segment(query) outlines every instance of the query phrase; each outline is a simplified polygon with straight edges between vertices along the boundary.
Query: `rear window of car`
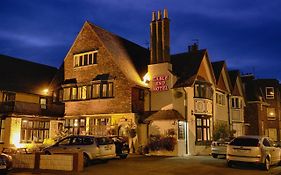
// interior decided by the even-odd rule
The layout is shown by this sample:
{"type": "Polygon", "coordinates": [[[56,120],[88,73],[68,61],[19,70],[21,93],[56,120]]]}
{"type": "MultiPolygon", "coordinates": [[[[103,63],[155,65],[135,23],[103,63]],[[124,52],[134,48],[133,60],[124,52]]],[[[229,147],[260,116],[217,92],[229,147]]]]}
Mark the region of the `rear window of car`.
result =
{"type": "Polygon", "coordinates": [[[259,142],[259,140],[254,138],[236,138],[230,142],[229,145],[238,146],[247,146],[251,147],[251,146],[253,147],[258,146],[259,142]]]}
{"type": "Polygon", "coordinates": [[[111,138],[105,137],[99,137],[101,138],[96,138],[98,144],[101,145],[113,144],[113,140],[111,138]]]}

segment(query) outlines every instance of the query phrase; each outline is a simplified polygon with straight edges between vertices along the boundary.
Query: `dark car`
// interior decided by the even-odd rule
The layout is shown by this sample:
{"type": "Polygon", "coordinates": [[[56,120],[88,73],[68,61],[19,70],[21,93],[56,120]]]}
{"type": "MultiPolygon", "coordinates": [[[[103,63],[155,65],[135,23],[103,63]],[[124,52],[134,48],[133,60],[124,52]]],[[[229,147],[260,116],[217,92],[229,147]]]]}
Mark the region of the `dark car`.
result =
{"type": "Polygon", "coordinates": [[[127,157],[128,155],[130,150],[129,147],[128,141],[125,137],[117,136],[110,136],[110,137],[114,142],[116,149],[116,155],[120,157],[122,159],[128,158],[127,157]]]}
{"type": "Polygon", "coordinates": [[[8,171],[12,169],[12,158],[11,156],[4,153],[1,153],[0,156],[0,174],[4,174],[8,172],[8,171]]]}

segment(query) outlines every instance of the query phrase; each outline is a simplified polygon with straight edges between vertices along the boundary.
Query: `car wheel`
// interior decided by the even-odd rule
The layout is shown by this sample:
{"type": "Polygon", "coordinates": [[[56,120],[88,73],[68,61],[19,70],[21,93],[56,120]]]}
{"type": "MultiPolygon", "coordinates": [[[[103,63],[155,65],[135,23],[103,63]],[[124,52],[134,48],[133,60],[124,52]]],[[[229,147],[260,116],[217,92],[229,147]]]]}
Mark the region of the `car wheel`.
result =
{"type": "Polygon", "coordinates": [[[227,161],[227,165],[228,167],[232,167],[233,166],[233,162],[231,161],[227,161]]]}
{"type": "Polygon", "coordinates": [[[214,158],[218,158],[218,155],[216,154],[212,154],[213,159],[214,158]]]}
{"type": "Polygon", "coordinates": [[[83,155],[83,159],[84,167],[85,167],[89,166],[90,162],[90,160],[89,156],[85,153],[83,155]]]}
{"type": "Polygon", "coordinates": [[[122,159],[126,159],[128,155],[129,154],[122,154],[124,155],[120,155],[121,160],[122,159]]]}
{"type": "Polygon", "coordinates": [[[268,157],[267,157],[264,162],[263,167],[264,170],[268,171],[270,168],[270,161],[268,157]]]}

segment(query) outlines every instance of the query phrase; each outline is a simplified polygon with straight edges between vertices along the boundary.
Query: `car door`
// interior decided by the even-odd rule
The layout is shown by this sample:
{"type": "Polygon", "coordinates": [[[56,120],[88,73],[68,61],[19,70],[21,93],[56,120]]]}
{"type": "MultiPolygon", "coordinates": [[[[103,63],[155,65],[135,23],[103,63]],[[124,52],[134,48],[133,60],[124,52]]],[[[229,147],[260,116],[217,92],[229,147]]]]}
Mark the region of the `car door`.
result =
{"type": "Polygon", "coordinates": [[[69,137],[65,138],[60,141],[51,148],[50,151],[52,153],[62,153],[69,149],[69,148],[71,145],[73,138],[74,137],[69,137]]]}
{"type": "Polygon", "coordinates": [[[278,152],[276,148],[275,150],[275,146],[274,148],[273,145],[269,139],[268,138],[264,138],[262,143],[263,143],[265,151],[265,153],[271,157],[271,164],[277,163],[276,162],[278,152]]]}
{"type": "Polygon", "coordinates": [[[271,154],[273,158],[273,163],[278,163],[280,160],[280,149],[274,146],[275,145],[273,141],[269,139],[268,140],[270,144],[271,150],[271,154]]]}
{"type": "Polygon", "coordinates": [[[99,150],[99,156],[102,157],[107,157],[114,156],[115,154],[115,143],[114,145],[113,140],[107,137],[101,137],[96,139],[97,141],[98,146],[99,150]]]}

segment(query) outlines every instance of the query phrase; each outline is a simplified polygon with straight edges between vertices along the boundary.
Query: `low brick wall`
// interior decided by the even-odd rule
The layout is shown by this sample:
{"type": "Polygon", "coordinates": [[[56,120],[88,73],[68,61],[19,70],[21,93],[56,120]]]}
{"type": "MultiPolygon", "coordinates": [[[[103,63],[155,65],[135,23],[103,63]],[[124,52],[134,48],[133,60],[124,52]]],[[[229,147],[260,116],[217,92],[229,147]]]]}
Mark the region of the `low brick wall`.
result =
{"type": "Polygon", "coordinates": [[[79,152],[75,153],[57,154],[49,155],[45,155],[41,153],[29,154],[19,154],[13,155],[13,167],[16,168],[32,169],[41,170],[39,169],[46,170],[53,170],[70,171],[74,171],[78,172],[79,171],[83,171],[83,154],[82,152],[79,152]]]}
{"type": "Polygon", "coordinates": [[[13,167],[16,168],[21,168],[34,169],[35,165],[35,155],[33,154],[15,154],[17,155],[13,155],[13,167]]]}
{"type": "Polygon", "coordinates": [[[40,162],[39,169],[57,170],[72,171],[73,171],[73,167],[74,167],[73,163],[74,163],[73,159],[73,155],[68,155],[59,154],[55,155],[40,155],[40,162]]]}

